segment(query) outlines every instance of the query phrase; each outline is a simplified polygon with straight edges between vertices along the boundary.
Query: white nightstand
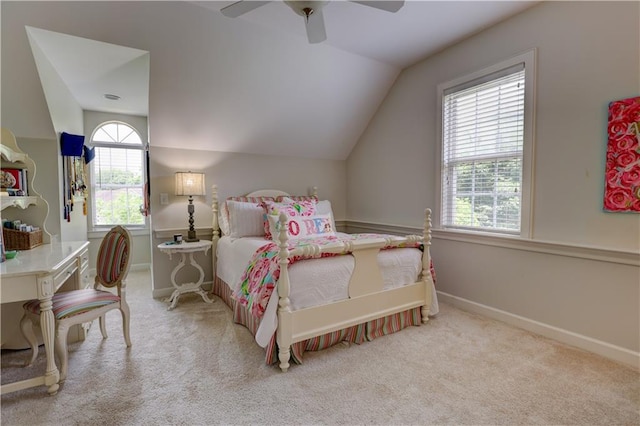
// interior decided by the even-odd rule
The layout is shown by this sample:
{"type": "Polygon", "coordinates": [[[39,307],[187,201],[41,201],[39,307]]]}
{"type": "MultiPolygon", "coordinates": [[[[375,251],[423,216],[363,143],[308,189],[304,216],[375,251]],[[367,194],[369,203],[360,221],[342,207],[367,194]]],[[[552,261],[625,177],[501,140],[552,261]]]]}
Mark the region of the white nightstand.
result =
{"type": "Polygon", "coordinates": [[[171,303],[167,310],[173,309],[177,303],[180,295],[192,292],[199,294],[207,304],[214,302],[207,295],[201,286],[204,280],[204,272],[202,268],[194,259],[194,253],[203,252],[205,255],[212,246],[212,242],[207,240],[201,240],[196,242],[182,242],[181,244],[169,243],[162,243],[157,246],[160,251],[169,255],[170,260],[173,253],[179,253],[181,256],[181,260],[171,273],[171,282],[175,289],[171,296],[167,301],[171,303]],[[177,272],[185,266],[187,253],[189,256],[189,263],[198,270],[200,274],[198,281],[178,284],[175,279],[177,272]]]}

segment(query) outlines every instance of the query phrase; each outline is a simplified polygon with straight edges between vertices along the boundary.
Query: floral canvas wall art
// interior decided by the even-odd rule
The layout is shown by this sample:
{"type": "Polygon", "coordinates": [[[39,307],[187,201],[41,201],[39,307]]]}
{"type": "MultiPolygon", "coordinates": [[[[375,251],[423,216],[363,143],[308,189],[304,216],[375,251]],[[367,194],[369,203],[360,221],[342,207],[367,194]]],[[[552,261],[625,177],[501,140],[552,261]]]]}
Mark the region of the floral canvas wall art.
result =
{"type": "Polygon", "coordinates": [[[640,212],[640,96],[609,103],[608,124],[608,143],[606,157],[604,207],[604,211],[617,212],[640,212]]]}

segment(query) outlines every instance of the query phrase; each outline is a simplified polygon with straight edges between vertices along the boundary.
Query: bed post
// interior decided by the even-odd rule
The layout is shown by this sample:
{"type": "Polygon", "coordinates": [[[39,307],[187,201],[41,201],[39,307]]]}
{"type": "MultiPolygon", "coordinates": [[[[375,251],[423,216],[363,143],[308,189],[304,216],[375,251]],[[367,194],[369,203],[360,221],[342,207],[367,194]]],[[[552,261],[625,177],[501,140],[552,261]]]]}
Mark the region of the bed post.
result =
{"type": "Polygon", "coordinates": [[[211,292],[213,295],[216,279],[216,265],[217,243],[220,237],[220,233],[218,221],[218,200],[217,185],[212,185],[212,211],[213,215],[212,220],[212,228],[213,232],[212,237],[212,276],[213,280],[212,283],[211,292]]]}
{"type": "Polygon", "coordinates": [[[423,324],[428,322],[429,318],[430,309],[433,297],[432,292],[434,287],[432,274],[431,273],[431,258],[430,254],[431,238],[431,226],[432,228],[431,216],[432,210],[428,208],[425,211],[425,216],[423,234],[423,247],[422,270],[422,278],[425,285],[425,303],[421,308],[421,315],[423,324]]]}
{"type": "Polygon", "coordinates": [[[292,337],[292,321],[289,295],[290,293],[290,286],[288,274],[289,255],[287,229],[287,217],[285,213],[281,213],[279,217],[279,224],[278,237],[280,273],[277,286],[279,299],[278,316],[278,325],[276,333],[276,339],[279,350],[278,355],[280,362],[279,366],[284,373],[289,369],[290,349],[292,337]]]}
{"type": "Polygon", "coordinates": [[[315,197],[316,199],[318,198],[317,191],[318,190],[317,186],[313,186],[311,191],[310,196],[315,197]]]}

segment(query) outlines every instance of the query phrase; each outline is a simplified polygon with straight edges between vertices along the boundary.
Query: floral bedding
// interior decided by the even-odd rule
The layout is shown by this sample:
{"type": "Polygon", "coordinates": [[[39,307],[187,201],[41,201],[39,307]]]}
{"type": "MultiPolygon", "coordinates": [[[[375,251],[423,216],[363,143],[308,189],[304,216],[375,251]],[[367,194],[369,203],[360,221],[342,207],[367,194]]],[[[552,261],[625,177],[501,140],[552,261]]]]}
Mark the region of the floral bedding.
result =
{"type": "MultiPolygon", "coordinates": [[[[270,297],[277,284],[280,274],[280,268],[278,255],[279,249],[275,242],[271,242],[258,249],[253,256],[241,278],[241,285],[233,296],[237,303],[245,307],[255,318],[261,318],[266,310],[270,297]]],[[[341,234],[329,236],[304,238],[289,242],[289,250],[305,245],[313,244],[325,246],[341,242],[366,239],[388,237],[387,235],[373,234],[341,234]]],[[[306,259],[336,256],[336,254],[324,253],[313,257],[297,256],[289,256],[289,265],[306,259]]],[[[419,247],[421,244],[410,244],[403,243],[384,247],[383,249],[406,247],[419,247]]],[[[433,268],[431,270],[433,276],[433,268]]]]}

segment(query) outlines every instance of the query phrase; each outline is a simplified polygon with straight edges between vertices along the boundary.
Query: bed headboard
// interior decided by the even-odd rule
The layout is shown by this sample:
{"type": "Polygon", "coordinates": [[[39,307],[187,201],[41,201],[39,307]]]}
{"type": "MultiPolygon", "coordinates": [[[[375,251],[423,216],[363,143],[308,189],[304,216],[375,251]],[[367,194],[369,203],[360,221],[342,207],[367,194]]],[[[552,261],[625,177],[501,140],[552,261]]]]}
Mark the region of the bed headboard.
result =
{"type": "Polygon", "coordinates": [[[280,190],[270,189],[266,189],[262,190],[258,190],[245,195],[248,197],[273,197],[275,198],[279,196],[289,196],[290,194],[286,192],[280,190]]]}
{"type": "MultiPolygon", "coordinates": [[[[213,215],[212,219],[213,235],[213,241],[217,240],[220,236],[220,225],[218,221],[218,216],[220,201],[218,198],[218,190],[217,185],[212,185],[212,209],[213,215]]],[[[242,196],[247,197],[271,197],[276,198],[279,196],[288,196],[292,195],[285,191],[274,189],[264,189],[251,192],[242,196]]],[[[309,196],[317,197],[317,187],[313,186],[309,192],[309,196]]]]}
{"type": "MultiPolygon", "coordinates": [[[[212,185],[211,189],[212,197],[212,223],[213,233],[212,237],[213,247],[212,253],[213,267],[213,276],[215,281],[216,273],[216,251],[217,241],[220,237],[220,228],[218,220],[219,203],[218,194],[218,189],[217,185],[212,185]]],[[[267,197],[290,196],[291,194],[282,190],[270,189],[263,189],[254,191],[242,196],[251,197],[267,197]]],[[[317,187],[313,186],[309,195],[317,198],[317,187]]]]}
{"type": "MultiPolygon", "coordinates": [[[[287,192],[281,190],[273,189],[264,189],[260,190],[254,191],[245,195],[245,196],[250,197],[272,197],[276,198],[279,196],[291,196],[291,194],[287,192]]],[[[309,192],[309,196],[317,197],[317,187],[313,186],[309,192]]],[[[293,195],[299,195],[298,193],[293,195]]]]}

